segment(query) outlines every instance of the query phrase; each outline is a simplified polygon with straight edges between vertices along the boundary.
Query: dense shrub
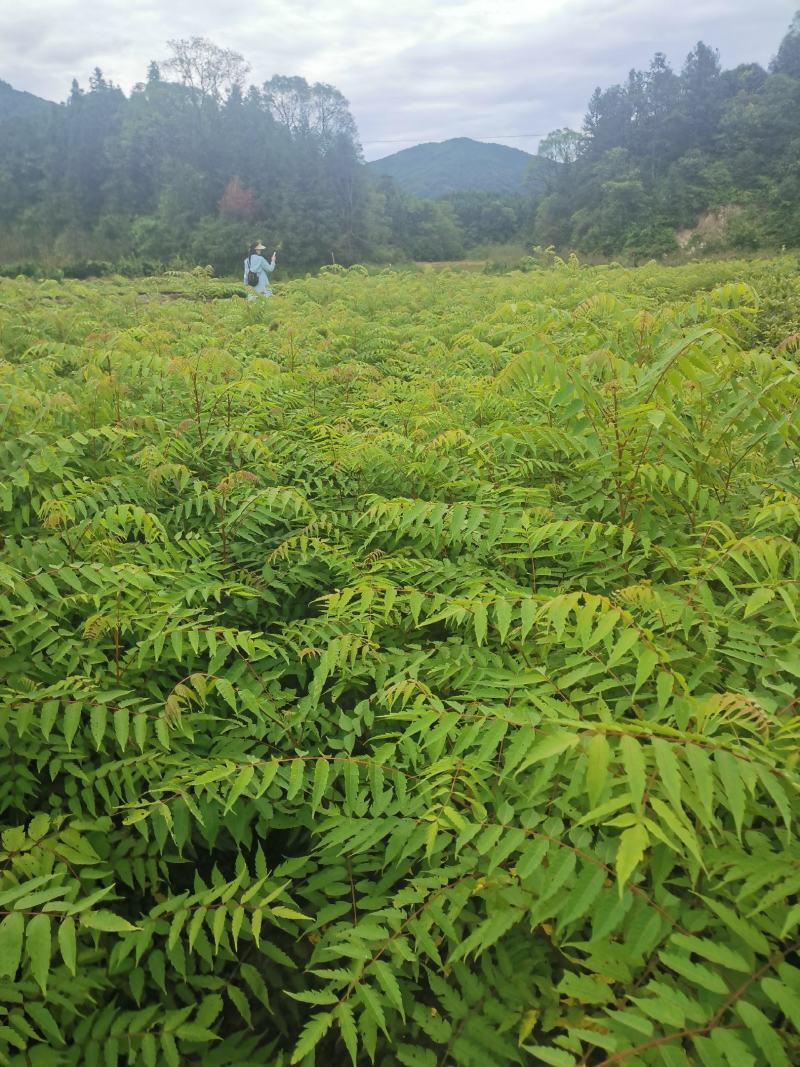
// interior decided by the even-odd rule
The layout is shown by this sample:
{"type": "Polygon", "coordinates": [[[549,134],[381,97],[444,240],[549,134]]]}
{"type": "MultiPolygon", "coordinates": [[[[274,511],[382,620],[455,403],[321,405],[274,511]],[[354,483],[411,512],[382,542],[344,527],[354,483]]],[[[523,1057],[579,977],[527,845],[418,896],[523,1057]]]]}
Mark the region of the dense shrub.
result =
{"type": "Polygon", "coordinates": [[[348,271],[281,285],[274,300],[249,305],[204,271],[136,282],[4,282],[0,302],[0,470],[0,1062],[7,1065],[403,1065],[786,1065],[797,1060],[799,1022],[797,784],[800,569],[797,441],[800,374],[789,348],[764,347],[765,314],[794,283],[790,261],[584,269],[575,261],[501,277],[348,271]]]}

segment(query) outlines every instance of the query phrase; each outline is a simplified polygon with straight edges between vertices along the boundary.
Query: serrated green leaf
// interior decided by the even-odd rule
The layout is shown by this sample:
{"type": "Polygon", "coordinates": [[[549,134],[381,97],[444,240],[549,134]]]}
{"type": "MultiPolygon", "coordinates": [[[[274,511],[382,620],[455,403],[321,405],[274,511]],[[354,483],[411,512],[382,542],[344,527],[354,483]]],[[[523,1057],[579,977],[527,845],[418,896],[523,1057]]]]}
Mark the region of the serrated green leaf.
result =
{"type": "Polygon", "coordinates": [[[292,800],[302,787],[305,769],[304,761],[298,758],[291,762],[289,777],[288,787],[286,791],[286,800],[292,800]]]}
{"type": "Polygon", "coordinates": [[[638,658],[634,687],[635,694],[645,683],[652,673],[659,660],[658,654],[653,648],[645,647],[641,652],[638,658]]]}
{"type": "Polygon", "coordinates": [[[358,1039],[352,1009],[347,1001],[343,1001],[336,1009],[335,1014],[343,1041],[350,1057],[353,1067],[357,1067],[358,1049],[358,1039]]]}
{"type": "Polygon", "coordinates": [[[564,908],[560,912],[558,918],[561,927],[571,924],[587,915],[592,905],[597,898],[603,887],[606,876],[605,868],[586,863],[573,888],[569,892],[564,908]]]}
{"type": "Polygon", "coordinates": [[[51,930],[50,917],[44,914],[37,914],[28,922],[25,933],[26,951],[33,977],[42,992],[46,994],[48,976],[50,968],[51,950],[51,930]]]}
{"type": "Polygon", "coordinates": [[[172,1034],[167,1032],[162,1032],[160,1036],[161,1050],[167,1067],[180,1067],[181,1060],[179,1051],[172,1034]]]}
{"type": "Polygon", "coordinates": [[[642,747],[638,741],[629,735],[624,735],[620,741],[620,750],[622,762],[625,769],[633,802],[636,808],[641,809],[644,795],[646,780],[646,765],[642,747]]]}
{"type": "Polygon", "coordinates": [[[174,1033],[177,1038],[194,1043],[199,1043],[206,1044],[210,1042],[220,1040],[219,1036],[205,1026],[187,1022],[182,1024],[175,1029],[174,1033]]]}
{"type": "Polygon", "coordinates": [[[667,707],[674,685],[675,677],[670,671],[662,670],[658,673],[656,682],[657,702],[659,709],[663,710],[667,707]]]}
{"type": "Polygon", "coordinates": [[[329,775],[330,767],[327,759],[323,758],[316,761],[314,772],[312,789],[311,804],[311,810],[313,814],[316,811],[323,796],[327,785],[329,775]]]}
{"type": "Polygon", "coordinates": [[[122,933],[139,929],[123,918],[107,910],[102,909],[98,911],[90,911],[82,912],[80,916],[81,925],[89,929],[105,932],[122,933]]]}
{"type": "Polygon", "coordinates": [[[590,737],[586,745],[587,763],[586,781],[590,807],[596,807],[605,787],[608,777],[608,769],[610,758],[610,747],[606,736],[602,733],[597,733],[590,737]]]}
{"type": "Polygon", "coordinates": [[[723,786],[723,791],[722,795],[734,817],[737,835],[741,838],[745,807],[745,792],[744,787],[736,758],[724,750],[718,750],[715,754],[715,761],[723,786]]]}
{"type": "Polygon", "coordinates": [[[233,807],[237,799],[244,793],[253,777],[254,773],[254,768],[252,764],[248,764],[240,769],[233,781],[228,797],[225,809],[225,813],[229,812],[233,807]]]}
{"type": "Polygon", "coordinates": [[[495,620],[501,643],[505,643],[512,619],[512,606],[510,602],[503,598],[499,598],[495,601],[494,608],[495,620]]]}
{"type": "Polygon", "coordinates": [[[523,761],[514,773],[515,777],[534,764],[558,755],[576,746],[579,741],[579,734],[558,731],[536,741],[528,750],[523,761]]]}
{"type": "Polygon", "coordinates": [[[96,750],[100,749],[107,728],[108,710],[106,704],[95,704],[91,706],[90,715],[90,728],[95,744],[96,750]]]}
{"type": "Polygon", "coordinates": [[[767,939],[753,923],[745,920],[726,904],[719,900],[703,896],[702,900],[725,924],[736,935],[756,952],[768,957],[770,953],[770,945],[767,939]]]}
{"type": "Polygon", "coordinates": [[[314,1016],[305,1024],[298,1041],[293,1051],[290,1062],[292,1064],[298,1063],[305,1058],[307,1054],[315,1048],[329,1030],[334,1018],[333,1013],[325,1012],[314,1016]]]}
{"type": "Polygon", "coordinates": [[[768,976],[762,980],[761,987],[767,996],[791,1022],[796,1031],[800,1033],[800,993],[774,977],[768,976]]]}
{"type": "Polygon", "coordinates": [[[141,1037],[141,1056],[144,1067],[157,1067],[158,1052],[156,1038],[155,1034],[148,1032],[141,1037]]]}
{"type": "Polygon", "coordinates": [[[531,1053],[540,1061],[553,1067],[575,1067],[577,1061],[573,1055],[567,1051],[547,1046],[535,1045],[523,1045],[524,1050],[531,1053]]]}
{"type": "Polygon", "coordinates": [[[476,642],[479,646],[484,643],[487,633],[487,611],[486,606],[482,601],[477,601],[472,605],[473,617],[473,622],[476,642]]]}
{"type": "Polygon", "coordinates": [[[14,978],[21,960],[25,924],[24,915],[20,912],[12,912],[5,916],[0,924],[0,977],[14,978]]]}
{"type": "Polygon", "coordinates": [[[394,973],[389,965],[379,959],[373,965],[373,970],[383,991],[386,995],[390,1004],[400,1013],[401,1017],[405,1020],[405,1013],[400,988],[394,973]]]}
{"type": "Polygon", "coordinates": [[[668,797],[673,806],[679,813],[682,809],[682,782],[679,765],[675,753],[674,746],[661,738],[653,738],[652,746],[661,782],[665,789],[668,797]]]}
{"type": "Polygon", "coordinates": [[[238,710],[236,692],[232,684],[226,678],[217,678],[215,681],[215,688],[235,714],[238,710]]]}
{"type": "Polygon", "coordinates": [[[736,1011],[754,1038],[756,1047],[761,1051],[769,1067],[790,1067],[790,1062],[785,1050],[771,1023],[761,1010],[743,999],[736,1002],[736,1011]]]}
{"type": "Polygon", "coordinates": [[[620,894],[626,882],[641,861],[649,844],[649,836],[645,828],[639,823],[623,831],[618,849],[616,861],[616,870],[620,894]]]}
{"type": "Polygon", "coordinates": [[[692,770],[695,786],[700,803],[700,810],[696,813],[708,827],[713,818],[714,778],[712,764],[706,751],[695,744],[688,744],[686,748],[686,757],[692,770]]]}
{"type": "Polygon", "coordinates": [[[358,989],[358,994],[370,1016],[374,1019],[376,1024],[384,1033],[388,1039],[389,1034],[383,1009],[379,998],[372,988],[368,985],[362,983],[358,989]]]}
{"type": "Polygon", "coordinates": [[[76,956],[77,952],[76,941],[76,934],[75,921],[70,917],[66,917],[59,925],[57,933],[57,938],[63,961],[70,972],[74,975],[76,974],[76,956]]]}

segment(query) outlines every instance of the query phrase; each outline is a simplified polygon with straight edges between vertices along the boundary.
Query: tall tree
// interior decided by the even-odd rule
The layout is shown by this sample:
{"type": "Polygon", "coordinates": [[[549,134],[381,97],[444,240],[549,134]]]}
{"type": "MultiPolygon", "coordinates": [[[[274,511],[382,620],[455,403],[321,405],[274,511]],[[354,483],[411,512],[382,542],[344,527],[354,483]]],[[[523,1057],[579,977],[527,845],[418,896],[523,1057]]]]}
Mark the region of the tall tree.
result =
{"type": "Polygon", "coordinates": [[[358,134],[347,100],[339,90],[327,83],[317,83],[310,85],[303,77],[275,75],[263,85],[263,99],[275,119],[296,135],[314,135],[326,149],[342,136],[357,146],[358,134]]]}
{"type": "Polygon", "coordinates": [[[686,148],[695,147],[707,149],[710,145],[720,118],[722,102],[719,52],[700,41],[688,55],[681,72],[682,124],[687,136],[686,148]]]}
{"type": "Polygon", "coordinates": [[[777,53],[770,65],[770,70],[774,73],[784,74],[800,80],[800,9],[795,15],[786,34],[781,42],[777,53]]]}
{"type": "Polygon", "coordinates": [[[201,96],[220,103],[224,95],[231,87],[243,85],[250,68],[243,56],[233,50],[221,48],[207,38],[195,36],[189,39],[172,39],[168,43],[173,55],[160,66],[163,71],[177,75],[181,83],[201,96]]]}
{"type": "Polygon", "coordinates": [[[568,128],[560,128],[551,132],[541,140],[538,146],[537,154],[545,158],[564,165],[570,165],[578,159],[585,146],[586,139],[585,135],[568,128]]]}

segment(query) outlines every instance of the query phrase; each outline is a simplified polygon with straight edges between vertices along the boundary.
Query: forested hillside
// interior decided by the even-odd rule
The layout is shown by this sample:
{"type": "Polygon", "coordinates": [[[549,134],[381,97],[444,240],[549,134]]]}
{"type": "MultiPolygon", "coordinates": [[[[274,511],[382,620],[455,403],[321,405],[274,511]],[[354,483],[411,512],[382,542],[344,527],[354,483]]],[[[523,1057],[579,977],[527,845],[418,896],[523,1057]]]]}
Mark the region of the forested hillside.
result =
{"type": "Polygon", "coordinates": [[[299,271],[332,262],[457,259],[477,244],[498,241],[633,258],[696,251],[800,246],[800,15],[793,22],[767,70],[753,62],[725,71],[715,50],[699,42],[677,72],[659,52],[646,71],[632,70],[625,82],[593,93],[582,130],[558,129],[544,139],[519,190],[510,192],[464,187],[464,154],[448,152],[438,160],[434,182],[418,174],[411,184],[421,192],[456,190],[434,199],[415,196],[364,165],[356,125],[343,95],[334,87],[283,75],[247,88],[248,66],[241,57],[201,39],[171,42],[172,58],[148,68],[147,78],[126,95],[97,69],[84,90],[75,81],[66,103],[54,106],[0,83],[0,263],[48,266],[97,259],[139,271],[149,263],[210,263],[218,270],[238,269],[242,249],[253,234],[283,245],[282,266],[299,271]]]}
{"type": "Polygon", "coordinates": [[[330,261],[332,254],[351,260],[364,257],[375,247],[375,234],[369,223],[371,201],[356,139],[355,126],[343,96],[329,85],[309,85],[301,79],[276,77],[259,88],[242,89],[247,68],[238,57],[204,42],[176,42],[174,58],[162,71],[152,63],[146,80],[127,96],[95,70],[86,92],[74,82],[67,104],[43,114],[34,113],[2,123],[5,152],[0,167],[0,218],[7,232],[2,252],[5,258],[92,257],[118,259],[132,253],[141,258],[165,259],[176,254],[222,265],[232,249],[237,256],[253,232],[287,243],[287,252],[297,264],[330,261]]]}
{"type": "Polygon", "coordinates": [[[700,42],[690,53],[680,73],[673,72],[663,55],[657,53],[647,71],[631,71],[626,82],[593,93],[582,132],[556,131],[539,149],[564,163],[558,188],[538,206],[535,229],[538,242],[609,254],[622,250],[650,255],[675,249],[676,231],[694,226],[702,212],[721,207],[728,221],[716,240],[740,248],[800,244],[800,13],[795,18],[768,71],[753,63],[722,71],[717,52],[700,42]]]}
{"type": "Polygon", "coordinates": [[[41,114],[53,108],[53,104],[30,93],[16,90],[8,83],[0,78],[0,124],[5,119],[37,113],[41,114]]]}
{"type": "Polygon", "coordinates": [[[525,189],[532,194],[545,187],[545,175],[549,175],[556,169],[550,161],[504,145],[478,142],[469,138],[454,138],[441,142],[416,145],[367,164],[372,174],[392,177],[403,190],[417,196],[433,197],[461,191],[504,192],[519,192],[525,189]]]}

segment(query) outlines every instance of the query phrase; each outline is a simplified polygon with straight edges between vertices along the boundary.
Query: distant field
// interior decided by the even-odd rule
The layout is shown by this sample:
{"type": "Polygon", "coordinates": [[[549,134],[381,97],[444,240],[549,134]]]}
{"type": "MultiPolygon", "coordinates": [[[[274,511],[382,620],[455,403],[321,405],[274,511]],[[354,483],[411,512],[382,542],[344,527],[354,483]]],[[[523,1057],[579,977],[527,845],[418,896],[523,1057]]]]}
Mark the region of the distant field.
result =
{"type": "Polygon", "coordinates": [[[0,1065],[362,1065],[409,1067],[785,1065],[798,1062],[800,1022],[798,788],[800,641],[800,281],[794,259],[632,269],[567,265],[506,274],[342,270],[279,285],[273,301],[246,304],[236,283],[190,274],[84,283],[0,279],[0,1065]]]}
{"type": "Polygon", "coordinates": [[[524,258],[530,254],[530,250],[521,244],[486,244],[471,249],[463,259],[457,260],[425,262],[416,264],[420,269],[425,270],[431,269],[438,270],[445,268],[470,271],[483,270],[488,266],[504,269],[508,271],[514,269],[524,258]]]}

